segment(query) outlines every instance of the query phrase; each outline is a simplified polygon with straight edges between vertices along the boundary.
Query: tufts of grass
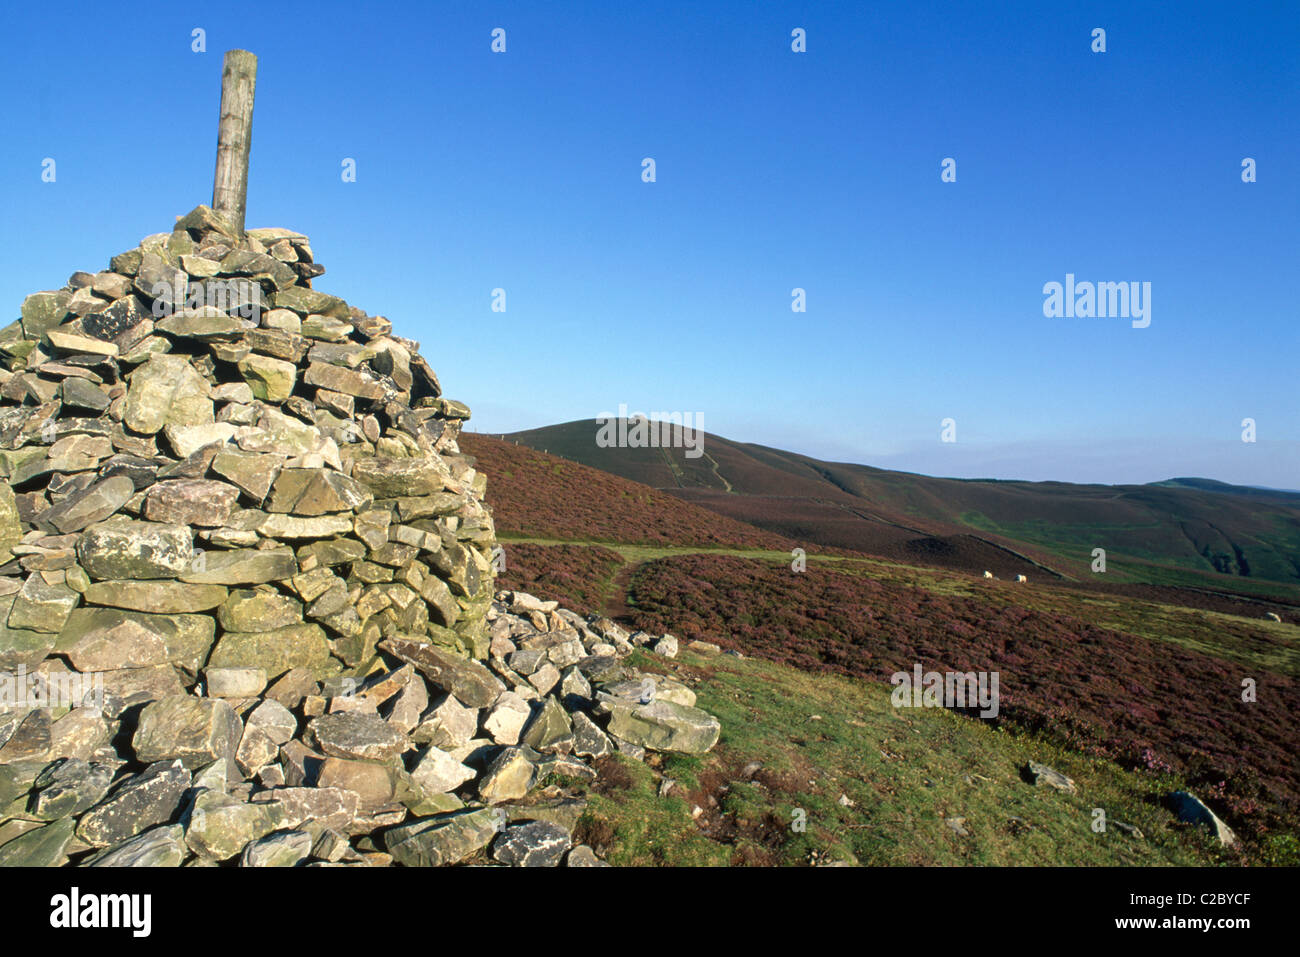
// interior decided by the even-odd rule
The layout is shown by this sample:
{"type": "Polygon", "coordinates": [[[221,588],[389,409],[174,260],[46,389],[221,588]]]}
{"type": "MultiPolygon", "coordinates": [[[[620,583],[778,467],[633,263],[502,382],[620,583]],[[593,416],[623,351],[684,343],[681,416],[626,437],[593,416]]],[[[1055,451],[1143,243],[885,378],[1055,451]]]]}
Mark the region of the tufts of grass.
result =
{"type": "Polygon", "coordinates": [[[575,830],[575,840],[587,843],[614,866],[723,866],[729,863],[730,855],[727,848],[708,839],[695,826],[690,813],[690,805],[680,796],[659,797],[657,775],[648,765],[616,753],[602,761],[601,778],[594,789],[587,794],[588,805],[575,830]]]}
{"type": "MultiPolygon", "coordinates": [[[[1219,850],[1206,831],[1178,826],[1159,798],[1183,784],[1173,776],[1134,772],[1060,748],[1031,733],[1012,733],[941,709],[894,709],[887,686],[835,675],[811,674],[768,661],[686,653],[673,662],[639,652],[632,663],[645,670],[671,673],[696,689],[699,706],[719,716],[723,730],[719,744],[709,754],[650,756],[658,767],[617,756],[587,793],[590,804],[576,836],[602,846],[609,862],[622,865],[767,864],[1152,866],[1241,863],[1235,854],[1219,850]],[[1077,794],[1061,793],[1022,781],[1021,770],[1030,759],[1048,764],[1076,781],[1077,794]],[[1145,838],[1128,837],[1114,822],[1138,826],[1145,838]],[[659,797],[659,783],[667,776],[677,782],[667,797],[659,797]],[[1102,833],[1093,829],[1099,807],[1110,824],[1102,833]]],[[[1295,837],[1278,836],[1259,864],[1292,859],[1295,837]]]]}

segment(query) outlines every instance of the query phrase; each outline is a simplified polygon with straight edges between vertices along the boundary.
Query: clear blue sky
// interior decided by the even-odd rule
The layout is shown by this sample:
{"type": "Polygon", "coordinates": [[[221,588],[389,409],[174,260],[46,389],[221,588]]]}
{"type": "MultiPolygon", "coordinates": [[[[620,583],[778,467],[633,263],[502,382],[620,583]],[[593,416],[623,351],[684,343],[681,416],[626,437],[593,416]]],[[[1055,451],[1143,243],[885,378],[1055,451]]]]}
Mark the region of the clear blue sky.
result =
{"type": "Polygon", "coordinates": [[[400,333],[419,340],[449,394],[470,404],[480,431],[505,431],[582,418],[617,408],[701,412],[707,431],[826,457],[949,475],[1125,482],[1194,474],[1250,484],[1300,488],[1300,298],[1300,3],[546,3],[178,5],[80,7],[28,4],[7,8],[0,67],[8,108],[0,150],[1,300],[15,319],[24,294],[62,285],[73,269],[94,269],[211,196],[222,51],[241,46],[260,55],[247,222],[303,230],[329,272],[315,285],[392,319],[400,333]],[[1151,282],[1153,322],[1044,318],[1042,286],[1071,272],[1081,280],[1151,282]],[[791,288],[806,288],[808,312],[791,313],[791,288]],[[1258,183],[1241,182],[1242,158],[1258,161],[1258,183]],[[1258,442],[1240,442],[1242,418],[1257,420],[1258,442]],[[957,443],[939,442],[943,418],[957,420],[957,443]],[[957,159],[957,183],[939,181],[944,157],[957,159]],[[1107,53],[1090,51],[1092,28],[1107,30],[1107,53]],[[656,159],[657,183],[641,182],[642,158],[656,159]],[[790,51],[793,28],[807,30],[807,53],[790,51]],[[191,52],[193,28],[206,29],[207,53],[191,52]],[[343,158],[356,159],[357,183],[341,182],[343,158]],[[506,29],[506,53],[489,50],[494,27],[506,29]],[[41,182],[43,158],[56,159],[57,182],[41,182]],[[507,312],[490,311],[495,287],[506,289],[507,312]]]}

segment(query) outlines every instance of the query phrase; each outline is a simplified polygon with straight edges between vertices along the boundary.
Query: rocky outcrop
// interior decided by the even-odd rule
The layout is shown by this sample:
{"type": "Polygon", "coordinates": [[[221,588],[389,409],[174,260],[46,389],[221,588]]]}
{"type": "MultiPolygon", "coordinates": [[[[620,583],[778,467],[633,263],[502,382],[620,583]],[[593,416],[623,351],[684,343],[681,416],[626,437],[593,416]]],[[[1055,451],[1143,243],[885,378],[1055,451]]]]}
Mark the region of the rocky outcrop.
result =
{"type": "Polygon", "coordinates": [[[1070,778],[1058,771],[1046,765],[1031,760],[1022,769],[1022,778],[1028,782],[1040,787],[1046,787],[1069,794],[1075,794],[1077,789],[1075,782],[1070,778]]]}
{"type": "Polygon", "coordinates": [[[1222,846],[1231,847],[1238,844],[1238,838],[1234,831],[1197,797],[1186,791],[1177,791],[1170,794],[1167,799],[1179,820],[1184,823],[1203,826],[1211,830],[1222,846]]]}
{"type": "MultiPolygon", "coordinates": [[[[64,289],[29,295],[18,320],[0,332],[0,595],[0,863],[119,865],[452,864],[471,858],[521,866],[600,863],[570,837],[582,800],[566,794],[567,820],[532,818],[529,801],[548,779],[592,779],[590,763],[617,751],[640,757],[646,748],[701,753],[718,741],[718,721],[696,707],[690,689],[633,672],[624,665],[634,643],[613,621],[589,621],[532,595],[494,592],[495,535],[483,477],[456,444],[468,408],[447,398],[415,342],[394,334],[391,324],[310,286],[322,273],[306,236],[279,228],[239,234],[204,206],[95,273],[75,272],[64,289]]],[[[677,641],[667,636],[654,647],[671,656],[677,641]]]]}

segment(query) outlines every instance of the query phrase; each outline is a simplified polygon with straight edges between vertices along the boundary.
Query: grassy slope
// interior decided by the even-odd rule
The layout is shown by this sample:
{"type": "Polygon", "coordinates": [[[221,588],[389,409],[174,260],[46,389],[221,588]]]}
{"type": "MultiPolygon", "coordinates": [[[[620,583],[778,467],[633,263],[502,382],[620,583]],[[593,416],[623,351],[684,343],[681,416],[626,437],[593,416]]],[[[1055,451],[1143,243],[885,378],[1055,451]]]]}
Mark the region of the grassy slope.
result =
{"type": "Polygon", "coordinates": [[[781,565],[714,555],[659,559],[640,567],[632,578],[633,625],[655,634],[668,630],[686,639],[705,638],[726,647],[812,672],[830,672],[880,683],[920,662],[927,669],[1001,673],[1001,721],[1042,733],[1065,746],[1111,759],[1123,767],[1163,767],[1184,775],[1198,789],[1213,789],[1214,806],[1244,836],[1253,840],[1276,829],[1292,830],[1300,819],[1300,794],[1294,774],[1298,752],[1293,715],[1300,702],[1300,686],[1293,678],[1260,668],[1248,669],[1258,688],[1257,700],[1241,700],[1244,669],[1238,664],[1155,640],[1089,625],[1072,616],[1030,610],[1021,604],[945,594],[824,567],[798,574],[781,565]]]}
{"type": "Polygon", "coordinates": [[[859,863],[867,865],[1150,865],[1234,862],[1236,856],[1218,850],[1203,832],[1177,826],[1157,799],[1178,783],[1162,775],[1128,772],[940,710],[892,708],[888,687],[826,675],[813,676],[769,661],[684,653],[674,662],[643,654],[634,663],[645,670],[671,674],[694,685],[700,706],[719,716],[724,731],[718,746],[704,757],[665,756],[656,768],[621,758],[589,792],[590,806],[578,833],[599,846],[615,864],[647,865],[859,863]],[[1021,781],[1020,770],[1029,759],[1045,762],[1073,778],[1079,790],[1072,796],[1021,781]],[[1146,839],[1136,839],[1111,826],[1102,834],[1092,830],[1093,808],[1103,808],[1109,821],[1138,825],[1146,839]],[[657,793],[664,776],[679,782],[666,798],[657,793]],[[806,813],[806,830],[792,829],[796,808],[806,813]],[[748,781],[742,770],[756,760],[764,767],[748,781]],[[963,837],[946,822],[962,818],[963,837]],[[697,822],[690,815],[695,805],[705,811],[697,822]],[[839,804],[845,794],[854,806],[839,804]]]}

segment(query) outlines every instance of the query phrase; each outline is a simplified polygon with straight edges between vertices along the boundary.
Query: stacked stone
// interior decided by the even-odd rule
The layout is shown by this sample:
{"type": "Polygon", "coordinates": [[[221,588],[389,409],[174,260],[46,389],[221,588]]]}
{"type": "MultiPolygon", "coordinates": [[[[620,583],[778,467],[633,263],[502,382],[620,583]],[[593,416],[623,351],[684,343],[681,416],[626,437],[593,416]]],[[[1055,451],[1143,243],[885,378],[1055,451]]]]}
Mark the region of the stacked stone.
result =
{"type": "Polygon", "coordinates": [[[564,821],[501,806],[527,797],[551,773],[580,777],[610,747],[706,750],[717,739],[717,723],[672,683],[652,690],[618,663],[633,645],[611,622],[593,624],[524,595],[493,601],[495,533],[481,475],[456,444],[468,408],[446,398],[416,343],[393,334],[391,324],[310,287],[321,273],[306,236],[278,228],[237,233],[210,209],[198,206],[169,233],[148,237],[100,273],[74,273],[65,289],[28,296],[19,319],[0,335],[0,597],[0,864],[448,863],[487,847],[504,863],[585,862],[590,852],[570,851],[564,821]],[[80,701],[41,699],[57,688],[80,701]]]}

